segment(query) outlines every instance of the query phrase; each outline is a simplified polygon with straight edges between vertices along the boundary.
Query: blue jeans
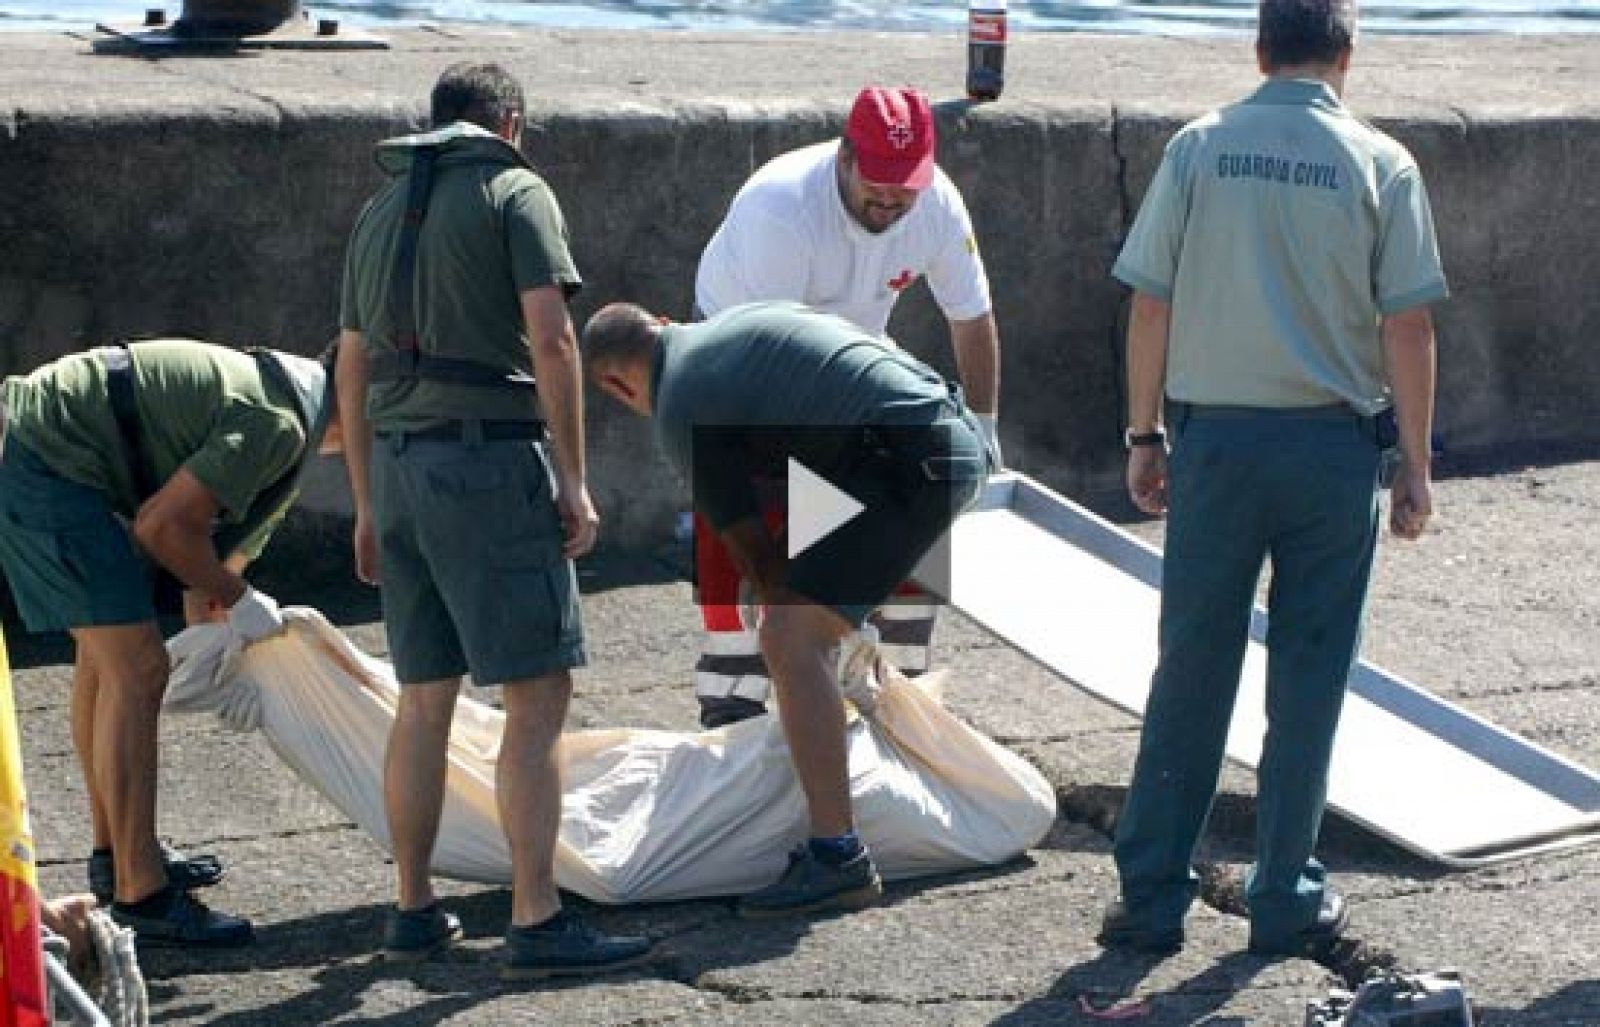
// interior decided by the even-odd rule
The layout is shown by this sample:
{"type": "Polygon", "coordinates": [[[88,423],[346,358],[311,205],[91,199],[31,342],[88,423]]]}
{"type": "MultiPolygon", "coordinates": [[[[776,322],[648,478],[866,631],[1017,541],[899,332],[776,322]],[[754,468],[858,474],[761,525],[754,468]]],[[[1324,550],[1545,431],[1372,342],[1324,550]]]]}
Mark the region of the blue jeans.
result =
{"type": "Polygon", "coordinates": [[[1312,924],[1323,899],[1324,871],[1312,855],[1325,804],[1328,765],[1349,671],[1355,655],[1377,532],[1378,449],[1368,423],[1348,413],[1190,408],[1178,417],[1169,468],[1169,507],[1159,630],[1159,651],[1130,792],[1118,824],[1115,849],[1124,903],[1135,920],[1155,931],[1178,926],[1198,888],[1190,861],[1213,801],[1238,687],[1257,582],[1264,562],[1271,559],[1266,697],[1267,729],[1258,773],[1257,858],[1247,889],[1253,938],[1269,944],[1312,924]]]}

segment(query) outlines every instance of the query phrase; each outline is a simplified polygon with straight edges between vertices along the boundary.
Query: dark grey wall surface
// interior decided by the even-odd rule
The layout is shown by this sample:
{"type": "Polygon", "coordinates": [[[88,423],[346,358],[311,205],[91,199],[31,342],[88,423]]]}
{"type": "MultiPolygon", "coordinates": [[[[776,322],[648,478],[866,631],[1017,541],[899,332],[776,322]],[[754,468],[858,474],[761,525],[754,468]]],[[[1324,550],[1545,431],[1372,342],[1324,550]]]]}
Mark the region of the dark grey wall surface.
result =
{"type": "MultiPolygon", "coordinates": [[[[773,154],[837,134],[850,96],[865,81],[912,82],[940,99],[958,88],[962,56],[955,36],[785,36],[408,30],[389,52],[147,60],[94,56],[73,36],[0,36],[0,372],[15,373],[62,353],[126,335],[183,335],[315,352],[334,332],[345,231],[380,177],[369,158],[374,141],[420,125],[427,89],[443,65],[462,58],[501,60],[528,84],[533,110],[525,147],[561,197],[587,287],[573,306],[578,322],[600,303],[625,297],[685,317],[697,258],[738,184],[773,154]]],[[[1245,93],[1258,80],[1246,42],[1061,38],[1021,40],[1013,49],[1007,100],[977,109],[941,102],[941,162],[967,196],[990,271],[1004,345],[1002,419],[1009,462],[1082,499],[1114,496],[1120,477],[1120,336],[1125,294],[1107,272],[1168,136],[1188,118],[1245,93]]],[[[1594,93],[1600,41],[1557,39],[1496,42],[1385,39],[1359,49],[1349,99],[1415,152],[1432,193],[1454,298],[1441,308],[1441,437],[1449,452],[1484,452],[1528,443],[1584,447],[1600,441],[1589,407],[1600,379],[1600,357],[1590,341],[1600,315],[1593,244],[1600,213],[1590,182],[1600,151],[1594,93]]],[[[683,493],[651,456],[647,428],[591,394],[590,422],[593,484],[612,541],[645,542],[668,533],[683,493]]],[[[949,371],[947,334],[920,286],[898,311],[892,328],[905,344],[949,371]]],[[[326,468],[307,500],[313,508],[337,509],[343,501],[337,468],[326,468]]]]}

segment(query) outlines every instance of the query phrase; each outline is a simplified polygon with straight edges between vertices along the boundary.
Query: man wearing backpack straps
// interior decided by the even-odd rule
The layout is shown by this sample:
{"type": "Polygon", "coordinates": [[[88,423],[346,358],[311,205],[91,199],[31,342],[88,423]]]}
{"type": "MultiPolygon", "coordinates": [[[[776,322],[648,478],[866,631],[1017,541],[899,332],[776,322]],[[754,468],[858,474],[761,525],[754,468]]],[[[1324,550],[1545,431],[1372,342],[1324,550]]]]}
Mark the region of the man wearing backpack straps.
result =
{"type": "Polygon", "coordinates": [[[190,340],[155,340],[73,354],[4,383],[5,433],[0,465],[0,565],[30,631],[70,630],[76,646],[71,720],[92,814],[94,851],[88,865],[90,887],[119,923],[135,929],[142,944],[229,945],[251,940],[249,921],[210,910],[188,892],[217,882],[224,871],[214,856],[184,857],[155,838],[159,717],[169,666],[157,621],[147,557],[188,586],[184,610],[190,623],[223,614],[246,641],[267,637],[283,628],[276,603],[240,578],[291,503],[301,467],[317,450],[338,451],[339,433],[324,363],[267,350],[250,353],[190,340]]]}
{"type": "Polygon", "coordinates": [[[341,315],[340,404],[349,428],[348,466],[356,510],[355,553],[359,576],[381,587],[391,658],[403,688],[385,760],[385,798],[400,893],[382,942],[386,958],[422,959],[461,937],[460,921],[438,906],[428,870],[442,809],[449,727],[463,672],[482,684],[502,684],[507,722],[495,779],[500,812],[513,860],[513,898],[503,974],[512,979],[613,969],[644,957],[648,941],[600,935],[563,910],[552,874],[562,801],[557,747],[571,694],[570,670],[586,662],[573,560],[593,547],[598,521],[586,487],[580,361],[565,301],[580,287],[556,198],[518,151],[524,113],[522,87],[495,64],[461,64],[446,69],[432,91],[432,131],[379,143],[375,159],[393,179],[370,202],[354,227],[347,258],[341,315]]]}

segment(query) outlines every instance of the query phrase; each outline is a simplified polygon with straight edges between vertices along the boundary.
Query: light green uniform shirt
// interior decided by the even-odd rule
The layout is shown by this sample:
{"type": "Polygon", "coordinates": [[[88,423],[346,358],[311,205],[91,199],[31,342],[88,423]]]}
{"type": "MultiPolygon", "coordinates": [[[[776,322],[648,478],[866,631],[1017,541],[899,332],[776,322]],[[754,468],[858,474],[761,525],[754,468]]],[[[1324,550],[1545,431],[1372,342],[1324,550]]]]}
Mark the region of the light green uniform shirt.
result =
{"type": "MultiPolygon", "coordinates": [[[[196,341],[175,339],[137,342],[129,346],[143,445],[157,488],[182,467],[194,475],[219,503],[221,524],[243,524],[258,497],[297,466],[307,441],[294,395],[264,374],[254,357],[238,350],[196,341]]],[[[110,402],[103,363],[92,353],[78,353],[54,361],[28,375],[8,378],[4,386],[10,435],[31,450],[61,477],[104,491],[113,510],[131,519],[140,505],[110,402]]],[[[257,530],[237,548],[248,557],[258,556],[283,510],[261,513],[257,530]]]]}
{"type": "MultiPolygon", "coordinates": [[[[524,329],[520,292],[554,284],[571,295],[581,282],[568,249],[566,225],[554,194],[512,145],[471,124],[460,121],[442,130],[380,142],[375,160],[394,179],[371,200],[354,227],[347,254],[341,306],[341,327],[361,332],[370,355],[392,352],[396,347],[393,293],[398,245],[407,202],[412,156],[419,145],[440,146],[426,216],[419,234],[414,299],[422,353],[474,360],[500,370],[532,373],[531,355],[524,329]]],[[[529,420],[539,416],[533,388],[489,388],[414,379],[395,383],[373,383],[368,390],[368,415],[375,430],[420,428],[451,419],[529,420]]]]}
{"type": "Polygon", "coordinates": [[[1380,319],[1447,296],[1428,199],[1416,164],[1403,145],[1350,114],[1327,84],[1310,80],[1269,79],[1251,97],[1186,125],[1171,141],[1112,273],[1127,285],[1172,304],[1166,389],[1169,398],[1188,403],[1286,408],[1345,403],[1366,415],[1391,403],[1382,367],[1380,319]]]}

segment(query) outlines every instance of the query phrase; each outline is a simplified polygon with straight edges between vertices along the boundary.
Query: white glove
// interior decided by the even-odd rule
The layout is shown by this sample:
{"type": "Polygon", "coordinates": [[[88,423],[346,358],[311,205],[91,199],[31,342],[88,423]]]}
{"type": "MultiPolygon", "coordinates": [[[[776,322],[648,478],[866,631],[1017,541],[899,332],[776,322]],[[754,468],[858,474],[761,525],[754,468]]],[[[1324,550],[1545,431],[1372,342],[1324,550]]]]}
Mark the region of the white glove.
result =
{"type": "Polygon", "coordinates": [[[285,623],[277,602],[271,597],[247,585],[243,594],[228,611],[228,621],[231,628],[248,644],[280,633],[285,629],[285,623]]]}
{"type": "Polygon", "coordinates": [[[871,676],[875,673],[881,636],[877,627],[870,623],[864,623],[861,627],[846,634],[840,641],[837,654],[836,673],[842,688],[871,676]]]}
{"type": "Polygon", "coordinates": [[[836,671],[841,693],[864,715],[870,716],[874,712],[881,685],[877,673],[880,637],[879,630],[870,623],[865,623],[858,629],[845,635],[838,646],[836,671]]]}
{"type": "Polygon", "coordinates": [[[974,413],[985,443],[991,455],[994,465],[997,470],[1004,467],[1004,462],[998,430],[998,415],[994,414],[974,413]]]}

